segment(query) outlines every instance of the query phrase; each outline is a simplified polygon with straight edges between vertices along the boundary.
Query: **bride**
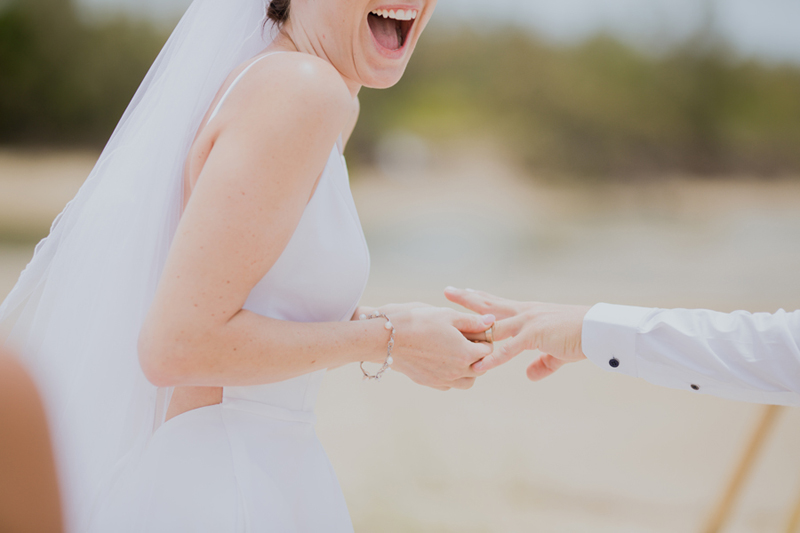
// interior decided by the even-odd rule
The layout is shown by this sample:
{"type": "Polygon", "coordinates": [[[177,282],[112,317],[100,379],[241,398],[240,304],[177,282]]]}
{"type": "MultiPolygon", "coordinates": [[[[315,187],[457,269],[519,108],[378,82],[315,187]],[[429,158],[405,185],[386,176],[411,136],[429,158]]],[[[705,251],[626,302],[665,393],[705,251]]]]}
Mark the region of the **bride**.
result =
{"type": "Polygon", "coordinates": [[[365,378],[378,377],[391,367],[423,385],[442,389],[470,387],[478,375],[469,367],[490,353],[491,347],[464,338],[488,330],[495,319],[414,304],[357,309],[368,275],[369,255],[350,191],[342,152],[358,116],[357,94],[362,86],[385,88],[397,83],[435,6],[435,0],[414,0],[385,6],[378,0],[196,0],[162,51],[83,188],[58,219],[0,311],[0,321],[11,330],[9,341],[23,351],[46,393],[57,444],[71,529],[83,532],[352,531],[351,522],[336,477],[314,433],[314,403],[325,370],[360,361],[365,378]]]}

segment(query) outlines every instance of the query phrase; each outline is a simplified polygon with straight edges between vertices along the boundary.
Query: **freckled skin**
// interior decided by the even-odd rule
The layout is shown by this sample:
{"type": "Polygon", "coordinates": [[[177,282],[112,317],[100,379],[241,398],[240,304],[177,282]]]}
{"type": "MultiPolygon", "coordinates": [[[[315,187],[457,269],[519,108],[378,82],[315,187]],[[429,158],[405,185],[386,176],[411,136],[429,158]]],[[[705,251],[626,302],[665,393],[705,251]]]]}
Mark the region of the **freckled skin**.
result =
{"type": "MultiPolygon", "coordinates": [[[[346,142],[356,123],[359,108],[357,96],[361,86],[380,88],[393,86],[401,77],[416,43],[434,9],[436,0],[414,0],[419,15],[408,36],[403,58],[389,59],[377,49],[367,22],[368,13],[379,5],[373,0],[293,0],[291,18],[268,51],[291,52],[270,56],[254,66],[231,93],[213,122],[205,124],[223,93],[248,63],[235,68],[211,105],[188,155],[184,178],[184,210],[157,294],[140,335],[140,361],[147,377],[158,386],[176,386],[168,417],[221,401],[222,386],[247,386],[281,381],[319,369],[338,367],[356,361],[384,362],[388,333],[378,320],[315,324],[276,321],[242,309],[251,289],[261,280],[282,253],[315,189],[331,149],[340,137],[346,142]]],[[[414,304],[387,306],[399,331],[395,346],[395,367],[419,383],[444,390],[452,387],[469,388],[477,375],[468,365],[488,355],[487,348],[467,341],[461,331],[488,329],[482,318],[414,304]]]]}

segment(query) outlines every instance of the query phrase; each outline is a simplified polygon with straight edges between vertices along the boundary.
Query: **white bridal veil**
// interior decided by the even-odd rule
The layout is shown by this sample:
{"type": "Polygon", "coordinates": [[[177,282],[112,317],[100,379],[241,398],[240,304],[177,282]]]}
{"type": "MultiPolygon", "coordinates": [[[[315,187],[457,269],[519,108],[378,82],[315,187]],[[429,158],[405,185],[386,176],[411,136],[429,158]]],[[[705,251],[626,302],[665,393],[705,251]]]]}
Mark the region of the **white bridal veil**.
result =
{"type": "Polygon", "coordinates": [[[61,475],[68,524],[71,531],[86,531],[94,506],[113,482],[113,473],[140,454],[155,428],[161,423],[169,391],[157,389],[146,380],[137,361],[137,337],[155,291],[181,211],[183,165],[201,121],[225,79],[236,66],[259,53],[270,43],[274,27],[264,25],[267,0],[194,0],[144,80],[83,187],[53,224],[50,235],[38,245],[34,257],[0,309],[0,331],[10,331],[6,344],[21,354],[38,381],[49,411],[61,475]]]}

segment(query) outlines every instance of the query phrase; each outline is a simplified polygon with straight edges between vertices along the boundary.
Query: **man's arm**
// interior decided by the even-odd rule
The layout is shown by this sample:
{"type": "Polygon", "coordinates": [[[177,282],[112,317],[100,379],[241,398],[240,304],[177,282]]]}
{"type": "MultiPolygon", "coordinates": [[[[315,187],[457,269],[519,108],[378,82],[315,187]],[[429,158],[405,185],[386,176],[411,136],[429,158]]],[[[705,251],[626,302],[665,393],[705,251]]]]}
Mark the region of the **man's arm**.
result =
{"type": "Polygon", "coordinates": [[[739,311],[730,314],[706,310],[673,309],[669,310],[598,304],[587,313],[583,321],[582,342],[584,354],[597,365],[612,372],[637,376],[657,385],[709,394],[725,398],[760,403],[800,405],[800,311],[789,313],[781,310],[774,314],[739,311]]]}
{"type": "Polygon", "coordinates": [[[483,292],[449,289],[445,292],[448,299],[478,312],[495,314],[500,321],[496,324],[495,339],[510,339],[484,360],[476,370],[485,371],[504,363],[525,350],[538,350],[545,353],[528,367],[528,376],[533,380],[543,379],[565,364],[588,358],[607,371],[639,377],[658,385],[748,402],[790,405],[800,405],[800,311],[752,314],[742,311],[728,314],[713,311],[677,309],[669,310],[600,304],[589,307],[520,302],[498,298],[483,292]]]}

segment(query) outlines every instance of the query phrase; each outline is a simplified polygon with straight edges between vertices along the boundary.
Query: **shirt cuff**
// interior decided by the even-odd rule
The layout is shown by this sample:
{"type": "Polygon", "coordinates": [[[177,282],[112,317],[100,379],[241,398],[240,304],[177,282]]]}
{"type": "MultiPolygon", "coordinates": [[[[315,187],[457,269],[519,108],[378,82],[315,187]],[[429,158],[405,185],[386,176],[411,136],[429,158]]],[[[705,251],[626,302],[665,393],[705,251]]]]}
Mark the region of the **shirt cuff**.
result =
{"type": "Polygon", "coordinates": [[[636,357],[636,336],[640,327],[645,321],[656,309],[600,303],[591,308],[584,319],[582,333],[582,349],[587,358],[602,369],[631,376],[638,377],[636,357]]]}

